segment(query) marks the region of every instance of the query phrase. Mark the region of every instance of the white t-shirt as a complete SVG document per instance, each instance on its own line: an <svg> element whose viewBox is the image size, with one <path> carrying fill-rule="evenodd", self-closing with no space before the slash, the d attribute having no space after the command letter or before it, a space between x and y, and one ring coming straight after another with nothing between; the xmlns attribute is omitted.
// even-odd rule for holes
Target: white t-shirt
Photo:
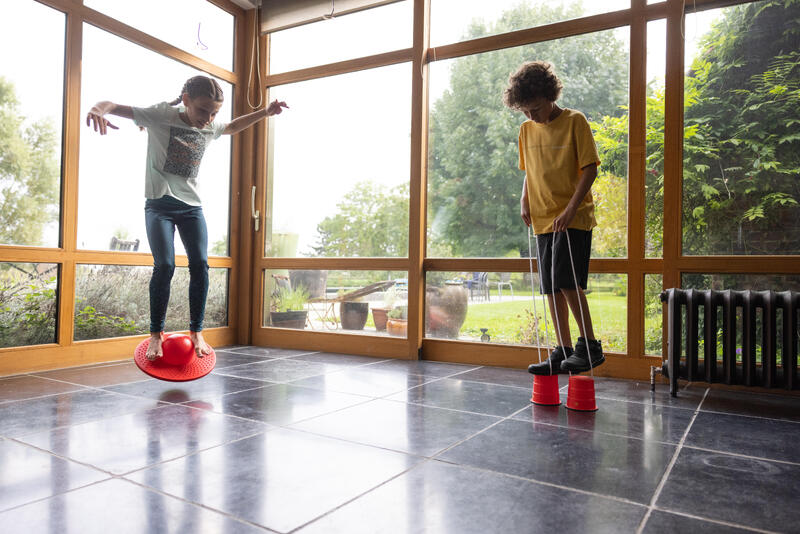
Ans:
<svg viewBox="0 0 800 534"><path fill-rule="evenodd" d="M186 108L170 106L166 101L147 108L133 107L134 123L147 129L148 133L148 143L145 182L145 197L149 199L158 199L165 195L169 195L187 204L195 206L201 205L201 200L197 190L197 177L201 161L207 145L222 134L226 127L226 123L213 122L202 129L189 126L178 115Z"/></svg>

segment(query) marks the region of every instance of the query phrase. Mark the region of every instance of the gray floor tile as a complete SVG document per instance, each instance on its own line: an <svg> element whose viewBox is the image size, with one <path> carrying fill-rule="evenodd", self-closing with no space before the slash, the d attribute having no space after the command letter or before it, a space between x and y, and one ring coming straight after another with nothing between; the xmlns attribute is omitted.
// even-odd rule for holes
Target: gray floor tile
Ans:
<svg viewBox="0 0 800 534"><path fill-rule="evenodd" d="M643 534L671 534L687 532L699 534L745 534L753 531L738 528L672 513L654 510L651 514L643 530Z"/></svg>
<svg viewBox="0 0 800 534"><path fill-rule="evenodd" d="M273 357L265 356L252 355L233 352L229 352L220 350L215 351L216 358L215 371L229 367L241 365L274 359Z"/></svg>
<svg viewBox="0 0 800 534"><path fill-rule="evenodd" d="M384 400L375 400L297 424L291 427L347 440L425 456L430 456L465 439L475 433L498 421L499 418Z"/></svg>
<svg viewBox="0 0 800 534"><path fill-rule="evenodd" d="M82 390L74 392L53 395L32 399L0 404L0 436L17 437L53 429L150 409L155 405L151 400L137 398L101 390Z"/></svg>
<svg viewBox="0 0 800 534"><path fill-rule="evenodd" d="M371 534L375 533L412 534L423 533L458 534L515 533L520 534L590 532L597 534L627 532L634 532L645 512L643 507L538 484L515 478L451 465L433 460L422 464L300 530L297 534ZM570 504L570 513L562 513L566 502Z"/></svg>
<svg viewBox="0 0 800 534"><path fill-rule="evenodd" d="M13 441L0 439L0 510L4 510L47 497L108 478L109 475L88 467L53 456L47 453ZM8 532L1 528L0 532Z"/></svg>
<svg viewBox="0 0 800 534"><path fill-rule="evenodd" d="M567 392L562 392L561 397L562 405L553 407L530 404L529 408L517 414L512 418L525 421L558 425L577 429L622 435L642 439L678 443L682 437L694 413L692 410L670 407L654 404L621 401L610 399L596 399L598 410L594 412L585 412L566 409Z"/></svg>
<svg viewBox="0 0 800 534"><path fill-rule="evenodd" d="M81 386L28 375L18 375L5 378L0 378L0 403L9 402L55 394L81 390L86 389Z"/></svg>
<svg viewBox="0 0 800 534"><path fill-rule="evenodd" d="M508 416L530 404L530 392L526 389L516 387L446 378L430 382L389 397L388 399L431 406L504 417Z"/></svg>
<svg viewBox="0 0 800 534"><path fill-rule="evenodd" d="M187 500L200 501L205 505L262 526L282 532L288 532L326 513L412 467L420 459L399 453L285 429L278 429L130 475L131 479Z"/></svg>
<svg viewBox="0 0 800 534"><path fill-rule="evenodd" d="M359 355L352 355L335 353L317 352L312 353L308 353L295 356L288 356L291 360L316 362L350 366L372 365L384 361L386 359Z"/></svg>
<svg viewBox="0 0 800 534"><path fill-rule="evenodd" d="M787 461L800 464L800 449L797 442L800 437L800 422L793 422L771 419L715 413L701 412L697 416L684 445L769 459Z"/></svg>
<svg viewBox="0 0 800 534"><path fill-rule="evenodd" d="M293 381L346 369L350 366L331 363L324 363L300 361L293 359L275 359L271 360L222 369L217 373L232 376L276 383Z"/></svg>
<svg viewBox="0 0 800 534"><path fill-rule="evenodd" d="M286 425L335 411L368 401L367 397L294 386L290 384L275 384L259 388L217 397L208 401L209 409L225 414L264 422L275 425Z"/></svg>
<svg viewBox="0 0 800 534"><path fill-rule="evenodd" d="M533 380L533 376L525 370L494 367L482 367L463 373L458 376L459 379L519 387L532 389Z"/></svg>
<svg viewBox="0 0 800 534"><path fill-rule="evenodd" d="M171 382L154 379L149 379L138 382L109 387L105 389L123 394L163 401L164 402L181 403L189 401L203 400L226 394L264 386L265 382L256 380L230 376L225 376L212 373L198 380L183 382Z"/></svg>
<svg viewBox="0 0 800 534"><path fill-rule="evenodd" d="M711 388L703 403L702 410L770 418L800 422L800 396L786 396L745 391L731 391Z"/></svg>
<svg viewBox="0 0 800 534"><path fill-rule="evenodd" d="M797 505L800 494L800 465L789 464L684 448L683 447L656 504L661 508L741 525L764 528L772 531L783 532L795 532L800 521L800 509Z"/></svg>
<svg viewBox="0 0 800 534"><path fill-rule="evenodd" d="M372 370L369 366L349 369L301 380L296 380L295 385L367 396L380 397L389 395L415 387L431 380L432 379L417 375L410 375L401 370Z"/></svg>
<svg viewBox="0 0 800 534"><path fill-rule="evenodd" d="M176 458L260 432L270 428L260 423L238 419L187 406L168 405L143 412L116 417L22 437L21 441L50 452L116 474L122 474L160 462Z"/></svg>
<svg viewBox="0 0 800 534"><path fill-rule="evenodd" d="M100 387L142 380L148 378L132 361L106 365L98 365L65 369L34 374L38 376L93 387Z"/></svg>
<svg viewBox="0 0 800 534"><path fill-rule="evenodd" d="M415 374L428 377L447 377L462 378L456 375L477 369L479 366L422 360L406 360L392 359L382 361L373 365L373 369L404 369L410 374Z"/></svg>
<svg viewBox="0 0 800 534"><path fill-rule="evenodd" d="M671 445L548 425L506 420L442 454L439 458L444 460L605 495L620 497L643 503L649 502L676 448Z"/></svg>
<svg viewBox="0 0 800 534"><path fill-rule="evenodd" d="M58 533L105 534L138 534L183 533L270 534L265 530L237 521L220 513L161 494L124 480L115 479L102 482L9 511L0 514L0 532L8 534Z"/></svg>

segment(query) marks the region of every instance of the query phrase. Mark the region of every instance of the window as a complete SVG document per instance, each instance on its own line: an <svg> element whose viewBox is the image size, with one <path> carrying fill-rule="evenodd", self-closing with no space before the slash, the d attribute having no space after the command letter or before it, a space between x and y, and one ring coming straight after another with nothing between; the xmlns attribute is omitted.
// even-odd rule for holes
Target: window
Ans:
<svg viewBox="0 0 800 534"><path fill-rule="evenodd" d="M62 108L64 97L64 61L65 15L37 2L22 0L14 3L13 7L4 6L0 18L0 45L4 51L0 76L0 111L3 127L0 139L0 244L51 247L59 247L59 225L61 182ZM36 20L34 32L30 22Z"/></svg>
<svg viewBox="0 0 800 534"><path fill-rule="evenodd" d="M565 2L561 0L542 0L533 3L516 0L494 0L490 2L483 0L431 0L431 45L435 46L518 30L541 25L573 19L585 16L630 8L630 0L583 1ZM530 22L532 16L534 22Z"/></svg>
<svg viewBox="0 0 800 534"><path fill-rule="evenodd" d="M409 0L395 3L280 31L270 34L270 57L269 66L271 74L289 71L412 47L412 28L413 2Z"/></svg>
<svg viewBox="0 0 800 534"><path fill-rule="evenodd" d="M684 108L683 225L683 253L689 255L779 255L800 253L800 195L797 189L797 170L800 166L800 67L800 53L797 46L796 22L800 16L800 6L768 2L755 2L734 7L687 15L685 29L687 42Z"/></svg>
<svg viewBox="0 0 800 534"><path fill-rule="evenodd" d="M78 265L76 271L75 340L84 340L144 334L150 332L149 297L149 283L152 272L152 267L101 265ZM187 268L177 267L171 285L171 296L166 318L165 332L188 330L190 320L188 297L189 273ZM210 286L206 304L204 328L227 326L228 269L210 268L209 272Z"/></svg>
<svg viewBox="0 0 800 534"><path fill-rule="evenodd" d="M171 0L167 2L156 0L138 0L133 3L114 0L84 0L85 5L106 14L183 50L228 70L233 70L234 32L234 16L205 0Z"/></svg>
<svg viewBox="0 0 800 534"><path fill-rule="evenodd" d="M128 241L139 241L139 251L148 251L143 212L147 133L141 131L128 119L110 117L119 130L110 130L107 136L101 136L85 126L81 130L78 233L78 247L82 249L109 250L112 238ZM127 105L145 107L177 98L186 79L200 73L182 64L149 51L88 25L84 25L83 69L81 108L85 114L97 101L108 100ZM210 255L228 255L228 229L231 145L230 136L222 136L207 147L197 180L208 227ZM226 100L216 119L229 122L231 115L232 85L220 81ZM181 241L176 238L176 253L185 254Z"/></svg>
<svg viewBox="0 0 800 534"><path fill-rule="evenodd" d="M7 347L54 343L56 339L57 293L59 272L57 264L35 263L0 263L0 348Z"/></svg>
<svg viewBox="0 0 800 534"><path fill-rule="evenodd" d="M274 167L268 179L266 219L265 225L266 255L272 257L308 256L313 257L369 256L404 257L408 255L408 201L410 142L410 64L401 64L277 87L270 91L270 98L286 101L291 108L278 119L273 119L269 150L274 156Z"/></svg>
<svg viewBox="0 0 800 534"><path fill-rule="evenodd" d="M647 23L647 60L646 147L645 178L645 257L661 257L663 253L663 214L664 210L663 199L664 175L664 117L666 42L666 21L662 19Z"/></svg>
<svg viewBox="0 0 800 534"><path fill-rule="evenodd" d="M592 125L601 161L598 177L593 187L598 225L593 232L593 257L623 257L627 255L627 114L623 107L628 103L628 28L617 29L438 62L431 65L428 185L428 255L438 257L487 257L525 256L528 247L527 232L519 214L519 200L525 172L519 170L518 139L520 124L526 120L523 114L503 107L502 96L509 75L525 61L543 59L552 63L564 86L559 105L583 111ZM525 15L531 25L536 20L532 11Z"/></svg>

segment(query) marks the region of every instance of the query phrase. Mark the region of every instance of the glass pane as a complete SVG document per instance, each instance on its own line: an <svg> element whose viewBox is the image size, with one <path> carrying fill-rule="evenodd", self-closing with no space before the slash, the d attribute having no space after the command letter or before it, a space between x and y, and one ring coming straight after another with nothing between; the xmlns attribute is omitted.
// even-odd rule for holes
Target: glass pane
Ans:
<svg viewBox="0 0 800 534"><path fill-rule="evenodd" d="M551 345L555 339L555 330L550 312L539 292L538 274L534 273L535 290L532 295L529 273L429 272L426 279L426 336L431 338L454 339L466 341L532 345ZM605 351L625 352L627 324L627 279L625 275L609 274L590 274L587 290L587 298L596 338L601 340ZM577 340L580 331L572 315L570 321L573 342Z"/></svg>
<svg viewBox="0 0 800 534"><path fill-rule="evenodd" d="M101 265L78 265L76 269L75 340L86 340L144 334L149 332L150 319L149 312L149 283L152 272L152 267ZM212 267L209 271L209 290L206 304L204 328L227 326L228 278L228 269ZM188 293L189 275L188 268L178 267L175 271L170 290L171 296L166 318L165 331L184 331L189 329L189 312Z"/></svg>
<svg viewBox="0 0 800 534"><path fill-rule="evenodd" d="M598 177L593 187L597 225L593 233L593 256L625 257L627 241L627 161L628 123L627 119L628 83L629 29L623 28L432 63L431 70L428 187L428 255L434 257L519 257L527 251L527 230L519 215L519 200L525 172L519 170L518 137L524 114L503 107L502 97L509 75L527 60L542 59L552 62L564 86L558 105L582 111L591 122L601 161Z"/></svg>
<svg viewBox="0 0 800 534"><path fill-rule="evenodd" d="M663 289L663 275L645 275L645 354L650 355L662 355L662 346L663 320L662 316L663 308L660 296Z"/></svg>
<svg viewBox="0 0 800 534"><path fill-rule="evenodd" d="M360 271L296 270L264 270L265 297L263 326L282 328L307 329L319 331L407 337L407 310L408 288L407 271Z"/></svg>
<svg viewBox="0 0 800 534"><path fill-rule="evenodd" d="M57 264L31 263L0 263L0 348L43 344L56 342L57 293L59 272Z"/></svg>
<svg viewBox="0 0 800 534"><path fill-rule="evenodd" d="M234 30L235 17L205 0L171 0L167 2L160 0L138 0L134 2L121 2L117 0L84 0L85 5L99 11L194 55L229 70L233 70Z"/></svg>
<svg viewBox="0 0 800 534"><path fill-rule="evenodd" d="M663 19L649 22L647 26L647 65L646 144L645 184L645 258L661 257L663 252L663 237L664 131L666 39L666 21Z"/></svg>
<svg viewBox="0 0 800 534"><path fill-rule="evenodd" d="M132 121L117 117L110 117L119 130L110 130L107 136L101 136L83 124L81 132L78 231L78 247L82 249L109 250L113 238L125 241L139 241L138 251L149 251L144 222L144 178L147 147L147 133L139 130ZM176 98L187 79L202 73L91 26L84 24L84 31L81 104L84 115L97 101L110 100L120 104L145 107ZM209 255L227 255L228 245L231 145L230 136L224 135L207 146L197 180L209 233ZM217 117L217 121L231 121L232 86L220 80L226 99ZM175 239L176 254L185 254L181 240Z"/></svg>
<svg viewBox="0 0 800 534"><path fill-rule="evenodd" d="M800 5L794 2L756 2L738 6L686 15L686 75L685 79L683 195L683 253L689 255L721 255L800 254L800 194L797 188L797 177L800 166L800 52L797 45L796 29L800 19Z"/></svg>
<svg viewBox="0 0 800 534"><path fill-rule="evenodd" d="M565 2L561 0L543 0L531 1L509 0L494 0L490 2L483 0L431 0L431 45L436 46L548 24L595 14L630 8L630 0L581 1Z"/></svg>
<svg viewBox="0 0 800 534"><path fill-rule="evenodd" d="M408 253L408 200L410 144L410 64L402 64L343 75L282 86L272 89L270 97L286 101L291 108L279 117L271 119L270 153L274 154L274 167L270 169L265 220L266 256L279 257L305 256L320 257L358 256L405 257Z"/></svg>
<svg viewBox="0 0 800 534"><path fill-rule="evenodd" d="M413 15L413 2L409 0L400 2L318 22L304 25L270 34L270 56L269 67L271 73L278 73L382 53L394 50L412 47Z"/></svg>
<svg viewBox="0 0 800 534"><path fill-rule="evenodd" d="M0 244L53 247L59 247L59 226L61 179L62 110L64 97L64 65L65 17L63 13L29 0L4 2L0 8L0 45L3 51L0 66L0 115L3 127L0 133Z"/></svg>

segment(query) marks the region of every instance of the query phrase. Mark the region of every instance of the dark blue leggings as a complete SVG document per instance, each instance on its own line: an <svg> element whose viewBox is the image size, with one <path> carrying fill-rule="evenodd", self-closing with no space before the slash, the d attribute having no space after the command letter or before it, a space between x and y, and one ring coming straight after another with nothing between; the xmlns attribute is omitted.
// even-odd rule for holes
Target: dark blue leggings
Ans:
<svg viewBox="0 0 800 534"><path fill-rule="evenodd" d="M168 195L157 199L147 199L145 206L145 218L147 235L154 262L153 273L149 284L150 307L150 332L163 332L170 293L170 284L175 268L174 232L177 228L187 254L190 274L189 293L190 315L190 330L196 332L202 331L209 283L207 246L208 238L206 223L201 206L191 206Z"/></svg>

